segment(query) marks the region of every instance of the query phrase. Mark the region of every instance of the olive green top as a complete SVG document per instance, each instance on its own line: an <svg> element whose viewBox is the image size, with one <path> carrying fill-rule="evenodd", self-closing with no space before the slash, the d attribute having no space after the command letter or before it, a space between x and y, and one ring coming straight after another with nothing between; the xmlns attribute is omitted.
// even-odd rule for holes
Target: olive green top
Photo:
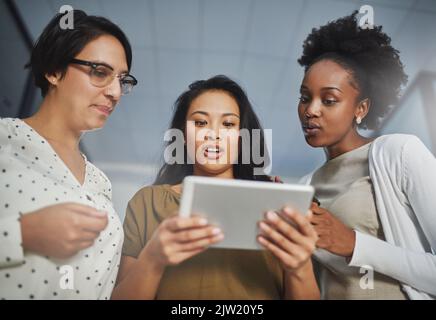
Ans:
<svg viewBox="0 0 436 320"><path fill-rule="evenodd" d="M282 295L282 270L280 264L269 252L261 250L240 250L211 248L187 260L176 266L167 267L157 292L156 299L185 299L189 300L204 299L280 299ZM137 192L129 202L124 223L125 238L123 248L123 255L130 256L136 258L162 220L176 213L179 207L180 195L173 190L170 185L156 185L143 188Z"/></svg>
<svg viewBox="0 0 436 320"><path fill-rule="evenodd" d="M372 184L369 174L369 165L368 158L371 142L361 147L348 152L328 161L314 173L311 184L316 188L316 196L321 203L321 207L325 208L350 228L355 229L385 241L383 230L380 223L376 207ZM373 289L369 283L371 276L370 269L362 269L348 266L345 258L333 255L321 255L321 265L314 264L317 271L317 277L321 290L321 298L326 299L406 299L405 295L401 290L400 283L396 280L377 272L373 273Z"/></svg>

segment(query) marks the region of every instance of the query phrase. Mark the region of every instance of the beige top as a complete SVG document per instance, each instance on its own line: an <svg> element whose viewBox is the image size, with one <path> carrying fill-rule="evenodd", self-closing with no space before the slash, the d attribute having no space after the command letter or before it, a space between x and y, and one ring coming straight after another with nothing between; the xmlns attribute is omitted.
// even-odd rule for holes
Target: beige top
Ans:
<svg viewBox="0 0 436 320"><path fill-rule="evenodd" d="M190 300L201 299L280 299L282 295L282 270L278 262L267 251L251 250L209 249L204 252L185 261L178 266L167 267L157 292L156 299L186 299ZM137 257L161 221L178 211L180 195L171 189L170 185L157 185L141 188L129 202L124 223L125 239L122 254L128 256Z"/></svg>
<svg viewBox="0 0 436 320"><path fill-rule="evenodd" d="M316 196L321 203L321 207L327 209L349 227L371 235L384 240L383 230L380 224L375 203L372 184L369 174L368 156L371 142L361 147L341 155L327 162L314 173L311 184L316 188ZM372 290L366 286L369 274L367 270L348 266L344 258L332 255L317 256L321 261L321 265L316 263L317 277L321 290L322 299L406 299L406 295L402 292L398 281L374 271L374 286ZM364 284L361 288L361 279Z"/></svg>

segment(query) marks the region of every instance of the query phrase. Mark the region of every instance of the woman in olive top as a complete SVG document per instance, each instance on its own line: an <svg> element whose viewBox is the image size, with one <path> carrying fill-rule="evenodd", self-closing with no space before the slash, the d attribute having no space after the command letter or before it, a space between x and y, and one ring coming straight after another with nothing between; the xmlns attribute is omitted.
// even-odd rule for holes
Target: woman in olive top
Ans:
<svg viewBox="0 0 436 320"><path fill-rule="evenodd" d="M292 290L301 287L300 279L314 283L310 257L314 249L317 238L316 233L306 217L287 208L283 209L281 213L294 221L297 226L293 227L272 211L265 215L265 220L259 223L261 233L258 240L267 250L205 249L223 239L223 232L198 216L183 219L177 216L183 178L188 175L207 176L227 179L270 180L266 175L253 175L254 163L240 164L241 151L238 135L224 135L221 129L234 130L238 133L242 129L261 129L260 124L243 90L233 81L223 76L217 76L208 80L195 82L178 98L171 127L180 131L187 141L195 141L195 155L184 145L184 164L165 164L161 169L154 184L138 191L128 204L124 225L125 237L122 259L116 287L111 298L126 299L256 299L303 298L318 298L317 294L305 295L304 289ZM203 139L196 140L201 129L205 129ZM280 233L295 235L285 240ZM194 164L186 164L188 159L195 159ZM263 146L263 134L258 142Z"/></svg>

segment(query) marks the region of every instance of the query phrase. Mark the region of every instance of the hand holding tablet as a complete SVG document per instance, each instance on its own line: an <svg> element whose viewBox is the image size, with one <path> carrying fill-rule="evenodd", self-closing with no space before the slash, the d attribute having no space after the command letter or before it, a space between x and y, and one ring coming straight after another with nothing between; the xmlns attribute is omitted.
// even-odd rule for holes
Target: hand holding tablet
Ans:
<svg viewBox="0 0 436 320"><path fill-rule="evenodd" d="M194 213L205 217L209 223L217 226L223 230L224 240L212 246L220 248L247 249L262 249L256 239L258 232L258 222L264 218L264 213L268 211L277 211L285 206L289 206L302 213L306 213L310 206L314 192L313 186L239 180L199 177L192 176L184 178L182 195L179 216L188 217Z"/></svg>
<svg viewBox="0 0 436 320"><path fill-rule="evenodd" d="M177 265L182 262L198 254L207 249L210 245L219 242L224 238L221 230L215 226L208 224L207 220L198 216L182 217L175 215L164 220L154 232L143 252L141 253L142 257L153 265L153 269L162 271L165 267Z"/></svg>

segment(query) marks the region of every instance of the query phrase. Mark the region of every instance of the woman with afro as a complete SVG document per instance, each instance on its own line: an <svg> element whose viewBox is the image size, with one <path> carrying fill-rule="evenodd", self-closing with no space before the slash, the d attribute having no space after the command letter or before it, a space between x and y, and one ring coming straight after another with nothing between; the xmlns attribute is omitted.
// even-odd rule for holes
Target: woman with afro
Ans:
<svg viewBox="0 0 436 320"><path fill-rule="evenodd" d="M416 136L400 134L386 135L371 139L360 136L358 128L377 129L382 118L398 100L401 88L407 81L398 51L391 46L391 39L383 32L380 25L368 30L359 28L356 12L312 31L304 42L302 55L298 62L306 69L301 85L298 112L306 141L311 147L323 148L326 156L326 162L303 180L314 185L320 205L313 203L311 222L317 231L319 239L312 263L308 262L305 270L302 274L301 290L312 292L324 299L433 299L436 295L436 195L436 159ZM313 269L318 282L313 283Z"/></svg>

